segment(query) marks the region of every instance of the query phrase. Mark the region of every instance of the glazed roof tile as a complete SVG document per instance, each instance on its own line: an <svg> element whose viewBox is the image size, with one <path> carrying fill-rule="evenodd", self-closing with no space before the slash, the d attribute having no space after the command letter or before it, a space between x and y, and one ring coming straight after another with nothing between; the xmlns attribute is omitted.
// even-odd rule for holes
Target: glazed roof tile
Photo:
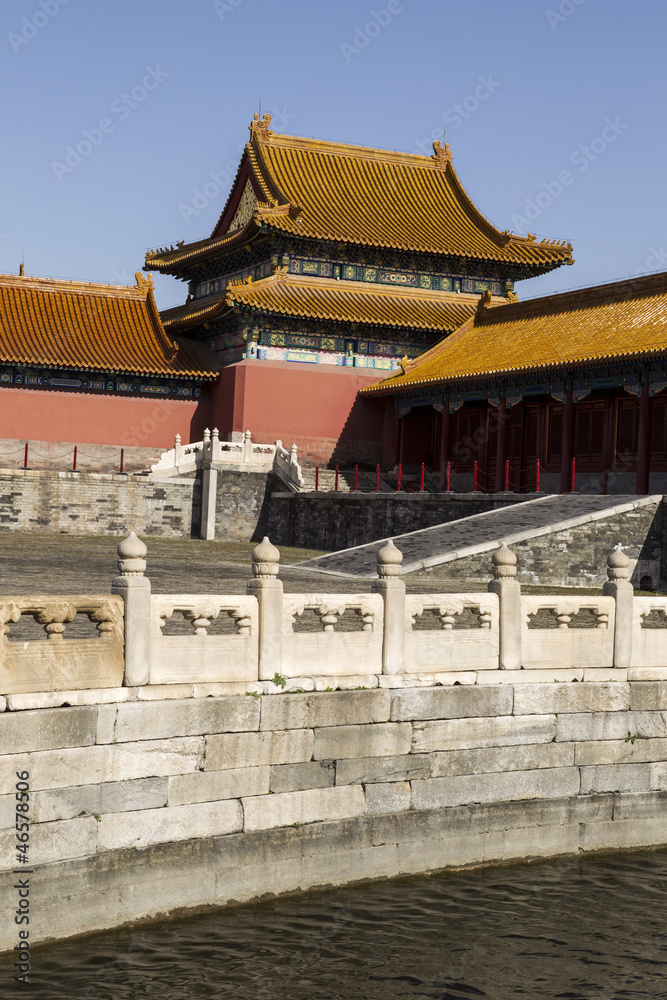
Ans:
<svg viewBox="0 0 667 1000"><path fill-rule="evenodd" d="M309 318L383 326L445 331L456 329L473 313L479 296L417 289L397 288L370 283L282 275L278 274L251 284L232 284L227 291L227 301L249 306L258 311Z"/></svg>
<svg viewBox="0 0 667 1000"><path fill-rule="evenodd" d="M539 272L573 261L571 244L546 241L539 243L531 236L522 237L497 230L477 209L464 190L451 163L451 153L435 142L433 156L396 152L272 133L268 128L270 115L251 126L251 142L245 147L257 190L261 193L252 218L244 230L223 234L217 226L211 239L148 254L147 269L168 270L236 242L246 241L259 227L313 239L441 255L449 255L528 265Z"/></svg>
<svg viewBox="0 0 667 1000"><path fill-rule="evenodd" d="M225 293L203 307L197 308L194 303L171 310L163 315L165 325L171 328L209 320L230 310L234 305L243 306L261 313L296 316L309 319L446 332L456 329L472 315L479 300L479 296L390 286L363 282L325 279L287 274L280 270L276 274L258 281L229 284ZM499 297L493 301L505 301Z"/></svg>
<svg viewBox="0 0 667 1000"><path fill-rule="evenodd" d="M137 286L131 287L0 274L0 361L6 363L135 374L207 379L217 376L217 369L199 346L172 340L165 333L153 298L152 282L139 273Z"/></svg>
<svg viewBox="0 0 667 1000"><path fill-rule="evenodd" d="M434 346L406 367L404 371L362 391L368 394L387 394L414 387L531 370L555 370L608 359L645 358L667 352L667 276L667 272L520 302L484 307L481 303L475 314L452 335Z"/></svg>

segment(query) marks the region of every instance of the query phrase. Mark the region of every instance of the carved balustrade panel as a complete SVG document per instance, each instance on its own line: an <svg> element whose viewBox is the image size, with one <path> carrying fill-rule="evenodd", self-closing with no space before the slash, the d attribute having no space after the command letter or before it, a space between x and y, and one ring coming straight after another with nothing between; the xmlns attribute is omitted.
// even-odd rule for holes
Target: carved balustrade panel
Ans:
<svg viewBox="0 0 667 1000"><path fill-rule="evenodd" d="M341 676L382 672L382 645L384 604L381 596L374 594L350 595L288 595L283 598L283 673L287 676L324 675Z"/></svg>
<svg viewBox="0 0 667 1000"><path fill-rule="evenodd" d="M64 596L12 597L0 602L0 622L2 626L2 638L0 642L0 694L76 690L121 686L123 681L123 602L119 596Z"/></svg>
<svg viewBox="0 0 667 1000"><path fill-rule="evenodd" d="M258 608L256 598L251 596L185 595L154 595L151 599L151 654L150 683L198 683L244 681L255 681L258 675Z"/></svg>
<svg viewBox="0 0 667 1000"><path fill-rule="evenodd" d="M664 667L667 676L667 610L667 597L652 596L650 597L634 597L633 604L631 665L639 667Z"/></svg>
<svg viewBox="0 0 667 1000"><path fill-rule="evenodd" d="M521 595L522 617L522 667L527 668L549 669L557 665L563 668L590 667L612 667L613 659L615 604L613 597Z"/></svg>
<svg viewBox="0 0 667 1000"><path fill-rule="evenodd" d="M473 670L497 669L499 652L499 608L497 594L435 594L406 596L405 636L405 671L411 673L440 673Z"/></svg>

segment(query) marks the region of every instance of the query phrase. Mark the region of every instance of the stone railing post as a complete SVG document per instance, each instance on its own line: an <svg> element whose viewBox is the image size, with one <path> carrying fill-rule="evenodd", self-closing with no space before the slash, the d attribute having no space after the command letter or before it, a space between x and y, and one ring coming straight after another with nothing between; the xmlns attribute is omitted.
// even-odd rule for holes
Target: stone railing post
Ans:
<svg viewBox="0 0 667 1000"><path fill-rule="evenodd" d="M218 428L214 428L211 433L211 462L217 462L221 460L221 452Z"/></svg>
<svg viewBox="0 0 667 1000"><path fill-rule="evenodd" d="M252 463L253 457L253 446L251 436L251 432L248 428L244 434L242 462L248 464Z"/></svg>
<svg viewBox="0 0 667 1000"><path fill-rule="evenodd" d="M215 536L217 489L218 470L212 467L211 462L207 461L204 465L202 472L201 501L200 538L204 540L213 540Z"/></svg>
<svg viewBox="0 0 667 1000"><path fill-rule="evenodd" d="M211 461L211 431L207 428L203 431L202 454L202 461Z"/></svg>
<svg viewBox="0 0 667 1000"><path fill-rule="evenodd" d="M258 599L259 638L259 680L271 680L275 673L281 674L282 667L283 607L283 584L277 577L279 569L280 552L265 535L261 543L254 548L252 553L253 569L253 579L247 583L247 593Z"/></svg>
<svg viewBox="0 0 667 1000"><path fill-rule="evenodd" d="M516 579L517 567L517 556L504 543L494 553L492 559L493 578L488 585L488 592L497 594L499 599L499 668L508 670L521 668L521 634L522 628L521 587Z"/></svg>
<svg viewBox="0 0 667 1000"><path fill-rule="evenodd" d="M117 547L119 575L112 582L111 593L120 595L124 602L124 660L125 664L124 685L134 687L147 684L149 680L151 652L151 591L150 580L145 576L147 547L133 531Z"/></svg>
<svg viewBox="0 0 667 1000"><path fill-rule="evenodd" d="M383 674L397 674L403 671L404 663L405 627L405 603L406 585L400 577L403 555L391 539L377 552L377 568L379 579L373 582L371 591L382 594L384 604L382 670Z"/></svg>
<svg viewBox="0 0 667 1000"><path fill-rule="evenodd" d="M175 435L174 452L174 465L177 470L182 460L182 448L181 437L178 433Z"/></svg>
<svg viewBox="0 0 667 1000"><path fill-rule="evenodd" d="M615 610L613 667L627 668L631 662L633 617L633 587L630 581L631 571L631 561L622 550L622 546L618 543L607 558L607 573L608 579L603 586L603 594L615 598Z"/></svg>
<svg viewBox="0 0 667 1000"><path fill-rule="evenodd" d="M303 485L302 471L298 461L297 445L293 443L290 450L289 461L289 476L291 481L299 488Z"/></svg>

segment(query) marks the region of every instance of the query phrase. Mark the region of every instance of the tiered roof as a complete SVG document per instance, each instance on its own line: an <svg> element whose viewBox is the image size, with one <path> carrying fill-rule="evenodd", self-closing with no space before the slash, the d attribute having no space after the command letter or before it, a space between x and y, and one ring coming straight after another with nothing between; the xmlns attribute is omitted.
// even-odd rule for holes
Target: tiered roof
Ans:
<svg viewBox="0 0 667 1000"><path fill-rule="evenodd" d="M136 286L132 287L0 274L0 362L50 368L64 368L202 380L216 378L217 370L213 357L198 345L171 339L165 332L153 297L152 281L138 272Z"/></svg>
<svg viewBox="0 0 667 1000"><path fill-rule="evenodd" d="M268 114L260 121L256 115L233 190L210 239L147 253L146 268L177 274L207 257L248 242L260 232L273 232L337 243L523 265L536 275L573 260L571 244L543 241L499 231L479 212L464 190L453 167L449 147L435 141L433 156L396 152L272 133ZM250 214L238 212L239 203L250 196Z"/></svg>
<svg viewBox="0 0 667 1000"><path fill-rule="evenodd" d="M198 308L196 303L169 310L162 315L165 326L177 325L181 329L186 323L197 324L222 317L238 306L263 314L285 315L323 321L337 321L378 326L448 332L456 328L472 315L479 300L477 295L436 292L420 289L410 289L353 281L336 281L305 276L290 275L281 268L274 275L260 280L229 284L224 294ZM506 300L499 297L492 300L500 303Z"/></svg>
<svg viewBox="0 0 667 1000"><path fill-rule="evenodd" d="M484 295L475 314L452 335L434 346L414 361L403 365L404 370L361 391L368 395L384 395L437 384L492 377L514 372L555 371L604 360L649 360L660 354L667 354L667 272L625 280L520 302L495 305Z"/></svg>

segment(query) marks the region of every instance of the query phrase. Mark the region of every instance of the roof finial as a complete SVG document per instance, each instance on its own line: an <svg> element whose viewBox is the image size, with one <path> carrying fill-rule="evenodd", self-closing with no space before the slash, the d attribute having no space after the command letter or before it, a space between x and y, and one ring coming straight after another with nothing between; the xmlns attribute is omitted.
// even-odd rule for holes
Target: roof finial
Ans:
<svg viewBox="0 0 667 1000"><path fill-rule="evenodd" d="M477 308L477 314L478 316L491 306L492 302L492 295L491 290L487 288L480 296Z"/></svg>
<svg viewBox="0 0 667 1000"><path fill-rule="evenodd" d="M135 273L136 284L135 288L142 292L146 293L154 289L152 274L149 273L145 275L140 271Z"/></svg>
<svg viewBox="0 0 667 1000"><path fill-rule="evenodd" d="M251 142L256 137L262 140L268 140L273 133L269 128L272 118L271 114L267 112L260 120L259 113L254 113L253 120L249 126L251 134Z"/></svg>
<svg viewBox="0 0 667 1000"><path fill-rule="evenodd" d="M19 276L21 276L21 277L25 276L24 262L22 261L20 264L19 272Z"/></svg>
<svg viewBox="0 0 667 1000"><path fill-rule="evenodd" d="M433 153L431 160L439 167L446 167L448 163L452 161L452 155L449 144L445 143L444 147L438 138L433 141ZM444 131L443 133L443 140L444 138Z"/></svg>

